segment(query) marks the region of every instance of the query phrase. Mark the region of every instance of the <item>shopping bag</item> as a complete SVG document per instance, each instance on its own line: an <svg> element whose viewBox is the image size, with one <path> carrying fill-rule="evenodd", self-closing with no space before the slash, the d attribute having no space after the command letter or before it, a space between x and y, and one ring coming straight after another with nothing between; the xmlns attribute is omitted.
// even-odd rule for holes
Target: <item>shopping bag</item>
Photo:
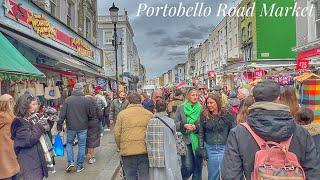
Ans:
<svg viewBox="0 0 320 180"><path fill-rule="evenodd" d="M55 136L55 140L53 145L54 151L57 157L58 156L64 156L64 148L63 141L60 135L60 133L59 133Z"/></svg>

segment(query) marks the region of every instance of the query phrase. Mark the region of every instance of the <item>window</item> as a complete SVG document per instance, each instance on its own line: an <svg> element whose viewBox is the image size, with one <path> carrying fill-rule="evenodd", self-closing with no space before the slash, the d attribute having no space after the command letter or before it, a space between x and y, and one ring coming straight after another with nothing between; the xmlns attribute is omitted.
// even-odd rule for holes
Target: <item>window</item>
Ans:
<svg viewBox="0 0 320 180"><path fill-rule="evenodd" d="M241 31L242 40L245 41L245 28L243 27Z"/></svg>
<svg viewBox="0 0 320 180"><path fill-rule="evenodd" d="M238 41L238 37L236 33L235 36L235 41L234 45L236 48Z"/></svg>
<svg viewBox="0 0 320 180"><path fill-rule="evenodd" d="M73 23L74 5L73 2L70 0L68 0L67 3L67 24L69 27L73 27L74 26Z"/></svg>
<svg viewBox="0 0 320 180"><path fill-rule="evenodd" d="M107 30L109 31L103 31L104 35L103 33L104 43L105 44L112 44L113 38L113 31L111 30Z"/></svg>
<svg viewBox="0 0 320 180"><path fill-rule="evenodd" d="M56 9L57 11L57 1L55 0L50 0L50 11L51 15L56 16L57 14L55 13L57 13Z"/></svg>
<svg viewBox="0 0 320 180"><path fill-rule="evenodd" d="M251 38L252 34L252 23L249 23L248 26L248 38Z"/></svg>
<svg viewBox="0 0 320 180"><path fill-rule="evenodd" d="M85 34L87 39L89 39L90 41L91 35L91 22L89 18L87 16L86 21L86 34Z"/></svg>
<svg viewBox="0 0 320 180"><path fill-rule="evenodd" d="M320 37L320 0L315 0L313 3L315 10L315 15L316 31L316 38L319 39Z"/></svg>

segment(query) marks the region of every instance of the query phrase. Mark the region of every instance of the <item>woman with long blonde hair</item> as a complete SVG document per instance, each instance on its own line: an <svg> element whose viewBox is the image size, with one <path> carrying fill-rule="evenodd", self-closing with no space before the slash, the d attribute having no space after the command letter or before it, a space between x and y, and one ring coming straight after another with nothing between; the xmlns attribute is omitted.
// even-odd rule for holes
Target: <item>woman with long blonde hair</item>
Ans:
<svg viewBox="0 0 320 180"><path fill-rule="evenodd" d="M0 96L0 165L0 179L13 179L13 180L17 178L16 176L19 172L19 165L14 151L13 142L11 138L10 128L14 118L15 117L13 111L15 103L12 96L7 94L3 94L5 95Z"/></svg>

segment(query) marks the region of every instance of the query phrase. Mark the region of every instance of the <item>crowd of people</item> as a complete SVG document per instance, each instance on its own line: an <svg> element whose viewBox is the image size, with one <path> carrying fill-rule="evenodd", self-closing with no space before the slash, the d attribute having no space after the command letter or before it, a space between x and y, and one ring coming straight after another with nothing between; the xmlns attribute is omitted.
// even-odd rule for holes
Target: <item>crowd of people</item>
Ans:
<svg viewBox="0 0 320 180"><path fill-rule="evenodd" d="M66 131L67 173L76 172L81 173L84 169L84 162L87 156L88 164L94 164L96 160L94 149L100 146L100 137L107 131L113 130L115 141L119 150L124 177L128 180L185 180L189 179L198 180L203 179L202 168L208 168L208 180L235 180L280 177L296 177L301 179L316 180L320 178L320 125L313 122L314 115L312 110L299 105L294 88L289 86L283 87L271 80L264 80L251 89L239 88L228 90L217 85L211 90L201 83L194 88L183 88L170 91L156 90L150 96L144 92L119 92L115 98L110 93L104 94L101 88L96 88L94 94L84 96L82 83L77 83L71 96L66 99L59 113L49 108L38 108L37 99L27 92L15 102L11 96L7 94L0 96L0 179L11 179L38 180L48 177L48 172L54 172L54 153L52 149L52 136L51 131L54 127L52 121L57 124L56 128L58 132ZM74 160L73 147L76 138L78 145L77 161ZM282 153L275 151L279 146ZM283 163L285 168L280 168ZM284 156L286 161L282 162Z"/></svg>

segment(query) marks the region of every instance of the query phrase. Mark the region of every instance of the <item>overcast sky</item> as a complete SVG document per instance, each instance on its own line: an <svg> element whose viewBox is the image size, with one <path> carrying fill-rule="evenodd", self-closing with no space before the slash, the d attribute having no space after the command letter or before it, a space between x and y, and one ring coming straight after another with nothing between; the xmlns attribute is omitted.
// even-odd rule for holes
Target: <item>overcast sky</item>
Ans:
<svg viewBox="0 0 320 180"><path fill-rule="evenodd" d="M130 22L134 32L134 42L136 43L143 65L145 65L147 72L147 78L152 78L160 75L172 68L175 64L186 61L187 57L187 46L192 44L196 45L206 39L214 26L216 26L223 17L217 17L216 14L218 6L221 3L233 4L232 0L182 0L178 1L172 0L114 0L116 6L120 9L119 14L124 14L124 8L128 11ZM191 6L194 7L196 2L205 3L204 7L208 6L212 8L211 16L207 17L167 17L157 16L148 17L143 14L138 17L137 14L140 3L146 3L149 7L164 6L167 2L169 6L179 7L179 2L181 2L187 7ZM109 14L109 7L111 7L113 1L105 0L98 0L98 15L105 15Z"/></svg>

